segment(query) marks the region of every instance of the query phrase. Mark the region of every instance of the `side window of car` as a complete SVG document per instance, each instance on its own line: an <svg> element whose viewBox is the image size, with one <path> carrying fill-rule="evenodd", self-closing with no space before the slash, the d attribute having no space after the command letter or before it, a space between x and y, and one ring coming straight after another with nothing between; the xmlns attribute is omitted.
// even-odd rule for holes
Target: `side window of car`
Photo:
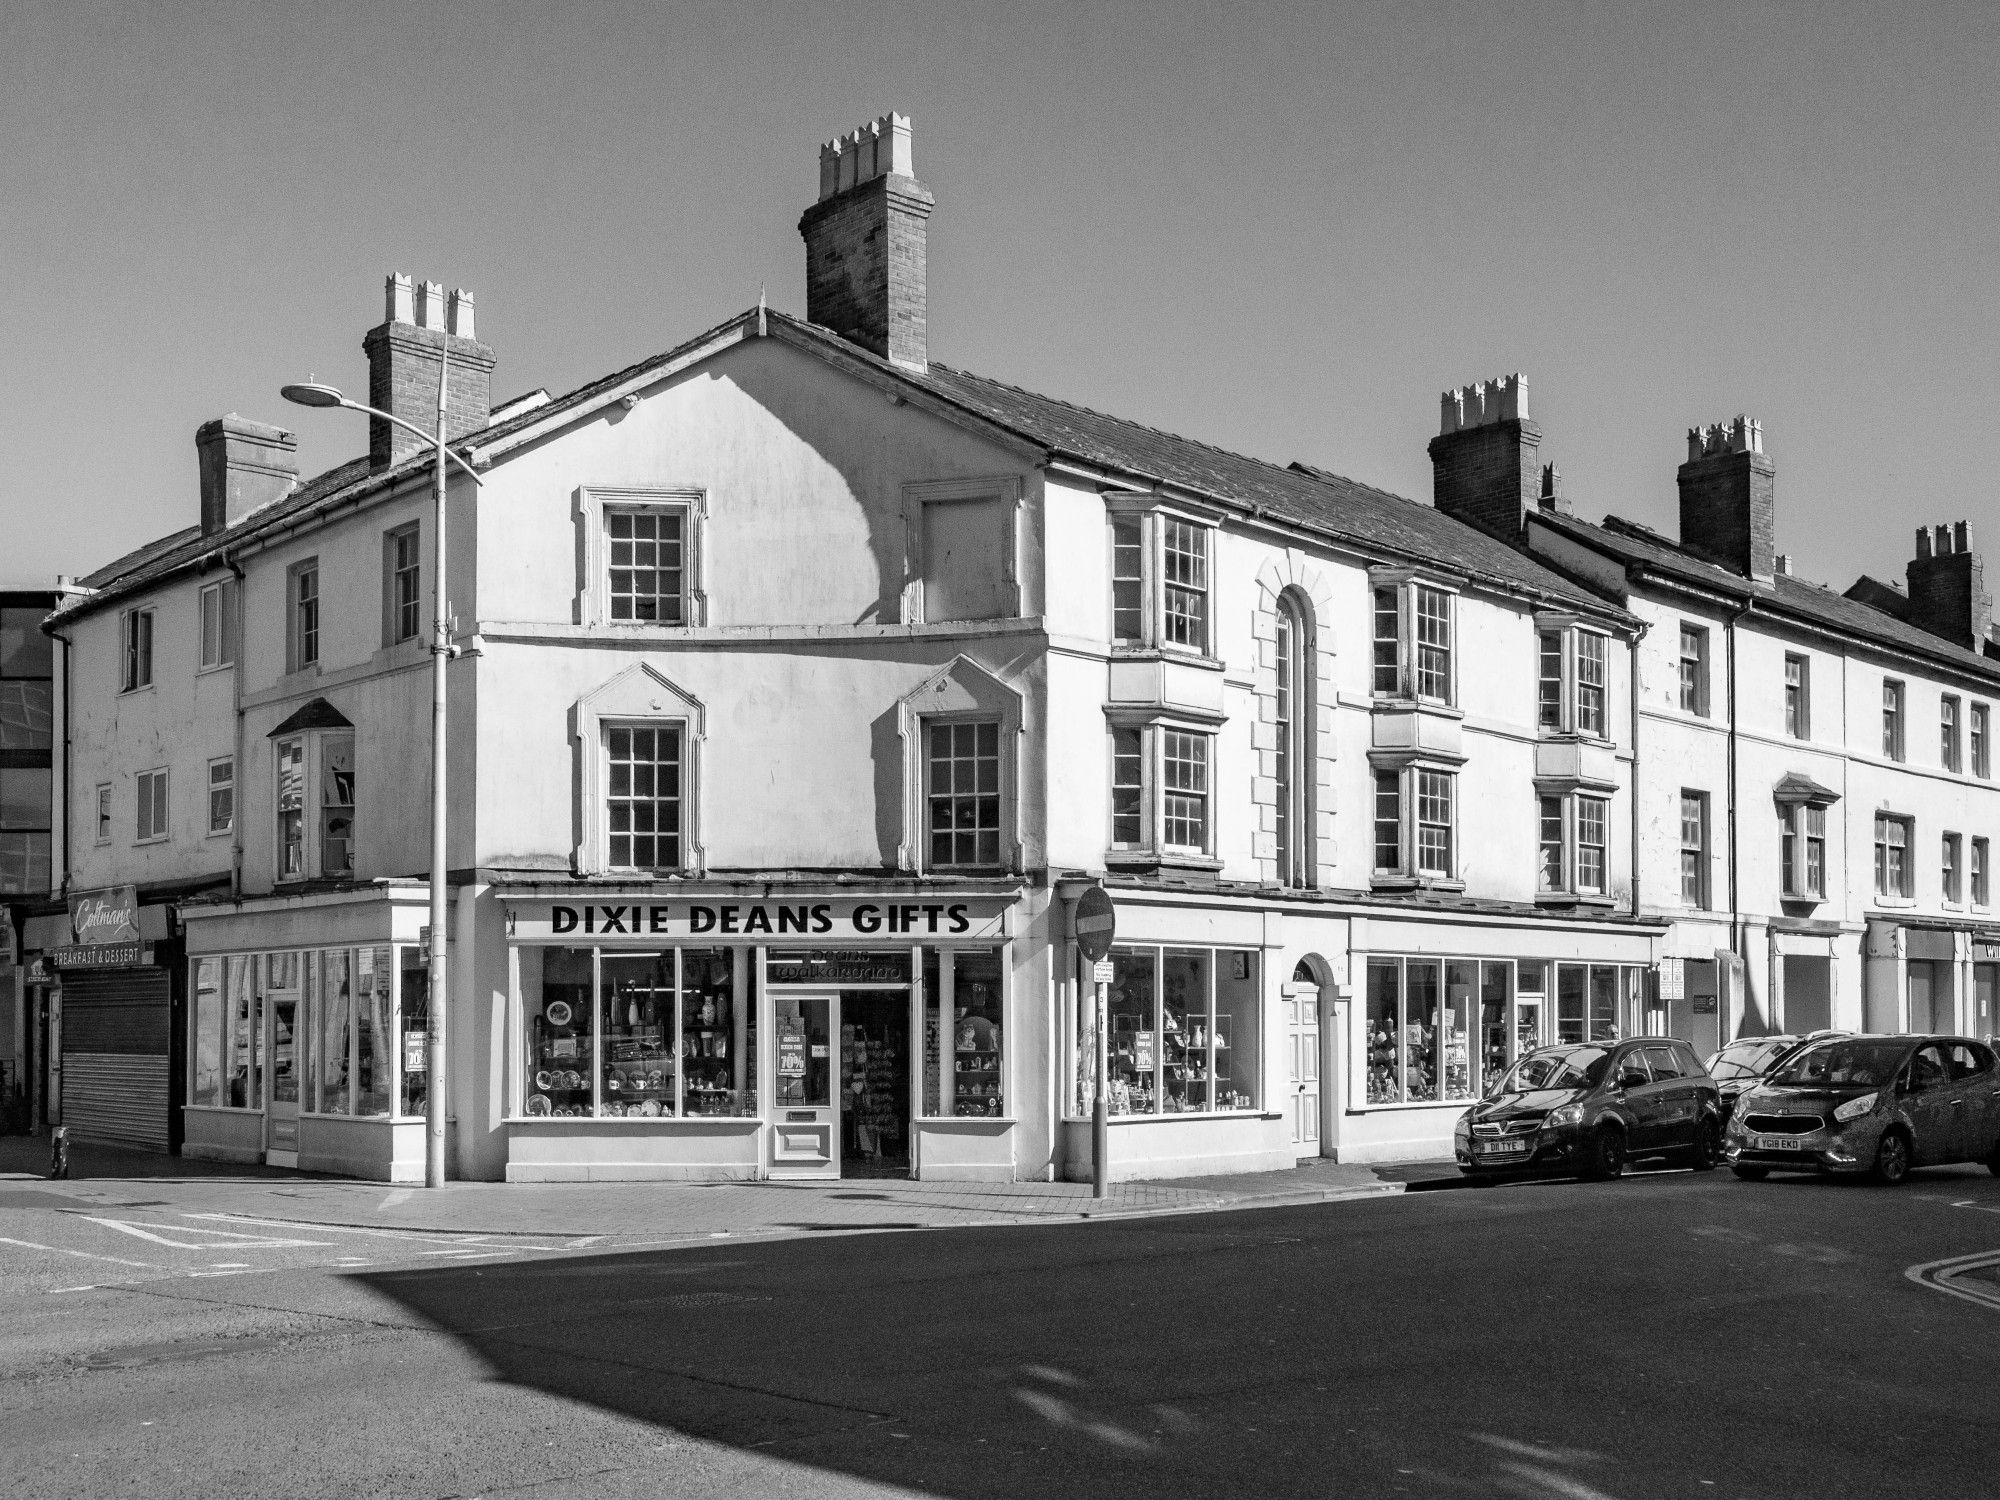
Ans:
<svg viewBox="0 0 2000 1500"><path fill-rule="evenodd" d="M1906 1075L1907 1081L1905 1086L1908 1092L1918 1092L1935 1087L1947 1077L1943 1059L1936 1044L1930 1044L1919 1049L1911 1060Z"/></svg>
<svg viewBox="0 0 2000 1500"><path fill-rule="evenodd" d="M1680 1064L1681 1077L1699 1077L1708 1072L1687 1042L1677 1042L1673 1049Z"/></svg>
<svg viewBox="0 0 2000 1500"><path fill-rule="evenodd" d="M1970 1043L1960 1042L1948 1045L1945 1054L1951 1080L1956 1082L1974 1077L1986 1071L1991 1063L1991 1055L1979 1056L1986 1050Z"/></svg>
<svg viewBox="0 0 2000 1500"><path fill-rule="evenodd" d="M1683 1071L1673 1048L1666 1046L1648 1046L1643 1050L1655 1081L1669 1081L1683 1076Z"/></svg>

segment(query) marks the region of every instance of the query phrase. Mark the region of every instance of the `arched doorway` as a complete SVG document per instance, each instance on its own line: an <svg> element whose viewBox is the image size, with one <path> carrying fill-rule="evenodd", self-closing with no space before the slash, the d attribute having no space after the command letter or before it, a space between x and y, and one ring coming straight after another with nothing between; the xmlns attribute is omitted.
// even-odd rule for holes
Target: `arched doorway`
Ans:
<svg viewBox="0 0 2000 1500"><path fill-rule="evenodd" d="M1282 1003L1287 1053L1288 1084L1285 1106L1296 1158L1302 1161L1333 1154L1334 1142L1329 1137L1330 1103L1329 1088L1337 1089L1337 1077L1328 1062L1331 1027L1324 1025L1326 1002L1334 994L1326 961L1314 954L1301 958L1283 989Z"/></svg>

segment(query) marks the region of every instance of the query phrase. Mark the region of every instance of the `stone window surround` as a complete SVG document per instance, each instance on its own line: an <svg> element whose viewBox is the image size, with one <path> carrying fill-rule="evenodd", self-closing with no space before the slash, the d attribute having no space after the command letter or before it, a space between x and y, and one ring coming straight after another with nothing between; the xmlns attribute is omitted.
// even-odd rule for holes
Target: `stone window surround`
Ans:
<svg viewBox="0 0 2000 1500"><path fill-rule="evenodd" d="M1295 685L1293 714L1302 722L1301 740L1312 747L1311 767L1295 766L1292 774L1301 778L1307 826L1300 831L1306 888L1316 888L1323 874L1336 869L1336 656L1327 622L1337 617L1330 580L1307 554L1290 549L1266 561L1257 574L1251 629L1257 655L1255 682L1256 712L1249 729L1256 766L1252 784L1252 850L1261 880L1283 884L1277 858L1276 698L1278 602L1289 595L1305 633L1300 655L1309 666L1303 682Z"/></svg>
<svg viewBox="0 0 2000 1500"><path fill-rule="evenodd" d="M681 873L698 876L706 872L706 851L702 836L702 753L705 740L706 707L647 663L637 662L577 699L570 713L570 733L578 770L572 865L578 875L609 874L606 798L606 774L603 728L608 723L674 727L681 735Z"/></svg>
<svg viewBox="0 0 2000 1500"><path fill-rule="evenodd" d="M1168 500L1156 493L1109 490L1101 492L1106 508L1105 536L1107 635L1115 652L1161 654L1219 663L1215 649L1217 618L1215 538L1222 524L1220 515L1179 500ZM1199 527L1206 544L1205 638L1198 649L1164 640L1163 520L1170 518ZM1110 630L1112 522L1137 518L1141 525L1141 638L1137 643L1116 640Z"/></svg>
<svg viewBox="0 0 2000 1500"><path fill-rule="evenodd" d="M574 491L574 514L580 537L575 623L593 628L657 630L705 626L708 622L706 582L706 526L709 504L707 490L695 485L634 486L581 485ZM610 618L609 553L605 514L607 507L676 509L683 513L682 557L684 616L681 622L647 621L615 621Z"/></svg>
<svg viewBox="0 0 2000 1500"><path fill-rule="evenodd" d="M1019 808L1020 745L1023 733L1023 697L988 669L962 654L931 674L897 702L896 715L903 762L902 829L897 858L899 871L921 873L929 870L925 728L931 723L999 722L1001 851L1004 871L1019 874L1025 867ZM951 873L969 873L962 867L951 867Z"/></svg>
<svg viewBox="0 0 2000 1500"><path fill-rule="evenodd" d="M1022 589L1019 577L1019 535L1024 486L1017 474L907 483L902 486L902 504L905 527L905 577L901 614L905 624L925 623L924 578L924 509L925 505L997 500L1001 514L1001 531L995 539L1001 550L1003 611L999 618L1019 618L1023 611Z"/></svg>

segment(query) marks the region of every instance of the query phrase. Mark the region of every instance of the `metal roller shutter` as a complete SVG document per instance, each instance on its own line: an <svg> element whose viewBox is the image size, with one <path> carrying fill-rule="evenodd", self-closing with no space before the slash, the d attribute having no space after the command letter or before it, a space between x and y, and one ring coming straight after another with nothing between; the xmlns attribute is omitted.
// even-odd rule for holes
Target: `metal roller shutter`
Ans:
<svg viewBox="0 0 2000 1500"><path fill-rule="evenodd" d="M155 968L134 969L65 973L62 991L63 1037L62 1117L77 1138L170 1150L171 1078L171 990L168 972Z"/></svg>

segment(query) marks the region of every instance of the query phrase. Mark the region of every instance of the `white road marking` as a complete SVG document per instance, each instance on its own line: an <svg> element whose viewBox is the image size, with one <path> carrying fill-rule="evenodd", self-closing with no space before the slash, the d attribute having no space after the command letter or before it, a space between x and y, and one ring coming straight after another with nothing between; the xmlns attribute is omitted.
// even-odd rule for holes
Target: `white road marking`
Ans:
<svg viewBox="0 0 2000 1500"><path fill-rule="evenodd" d="M87 1221L148 1241L172 1248L187 1250L213 1250L219 1248L246 1250L261 1249L327 1247L328 1242L251 1235L235 1232L161 1224L147 1221L130 1221L84 1216ZM208 1240L193 1241L170 1239L150 1230L162 1230L177 1234L211 1236Z"/></svg>
<svg viewBox="0 0 2000 1500"><path fill-rule="evenodd" d="M11 1244L24 1247L104 1261L126 1266L150 1269L162 1269L155 1264L139 1262L58 1247L49 1246L15 1239L0 1237L0 1244Z"/></svg>
<svg viewBox="0 0 2000 1500"><path fill-rule="evenodd" d="M1906 1278L1923 1287L2000 1311L2000 1283L1983 1280L1968 1282L1961 1279L1972 1273L1991 1267L2000 1267L2000 1251L1990 1251L1933 1261L1910 1267L1905 1272Z"/></svg>

